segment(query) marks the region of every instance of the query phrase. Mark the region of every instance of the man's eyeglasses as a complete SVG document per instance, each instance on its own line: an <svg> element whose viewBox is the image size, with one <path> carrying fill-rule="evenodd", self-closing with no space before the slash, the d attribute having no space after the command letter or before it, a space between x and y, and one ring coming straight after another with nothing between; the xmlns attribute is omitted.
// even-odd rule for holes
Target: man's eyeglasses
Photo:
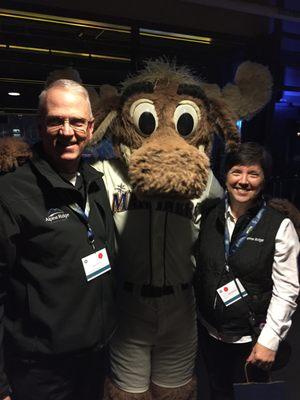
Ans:
<svg viewBox="0 0 300 400"><path fill-rule="evenodd" d="M87 120L83 118L75 118L77 117L66 118L50 116L46 118L46 124L47 130L51 132L65 127L66 122L68 124L70 128L77 132L86 132L87 128L93 123L93 120Z"/></svg>

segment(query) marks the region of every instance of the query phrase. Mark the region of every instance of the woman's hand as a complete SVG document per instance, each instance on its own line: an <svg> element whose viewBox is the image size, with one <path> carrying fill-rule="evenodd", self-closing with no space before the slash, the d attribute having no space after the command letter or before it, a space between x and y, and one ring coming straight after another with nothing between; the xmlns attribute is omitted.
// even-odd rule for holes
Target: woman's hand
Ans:
<svg viewBox="0 0 300 400"><path fill-rule="evenodd" d="M257 365L260 368L267 370L271 368L276 356L276 351L271 350L264 346L258 343L256 343L246 361L253 364Z"/></svg>

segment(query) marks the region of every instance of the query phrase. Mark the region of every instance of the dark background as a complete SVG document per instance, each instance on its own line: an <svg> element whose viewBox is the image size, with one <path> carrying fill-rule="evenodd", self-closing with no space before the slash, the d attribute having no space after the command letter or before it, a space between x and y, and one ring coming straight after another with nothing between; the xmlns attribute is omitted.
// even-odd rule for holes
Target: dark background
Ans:
<svg viewBox="0 0 300 400"><path fill-rule="evenodd" d="M274 88L272 100L263 111L250 121L242 121L241 136L243 141L252 140L264 144L273 156L274 168L270 191L272 195L287 198L300 207L300 0L156 0L146 1L140 0L114 1L85 0L81 2L65 0L13 1L1 0L0 8L0 136L12 135L23 136L31 143L37 140L35 120L38 95L41 91L50 72L68 67L77 71L83 83L97 92L103 83L117 85L131 72L135 72L142 64L144 59L165 56L176 59L178 64L187 65L197 74L208 81L222 86L233 79L236 68L242 61L249 60L268 65L274 78ZM298 378L300 362L299 319L297 315L289 336L293 346L292 360L287 368L276 374L276 378L287 379L290 391L290 400L298 400L300 396L300 383ZM218 170L220 155L215 151L214 167ZM8 91L18 91L21 96L13 97L8 95ZM207 392L203 383L201 399L206 400Z"/></svg>

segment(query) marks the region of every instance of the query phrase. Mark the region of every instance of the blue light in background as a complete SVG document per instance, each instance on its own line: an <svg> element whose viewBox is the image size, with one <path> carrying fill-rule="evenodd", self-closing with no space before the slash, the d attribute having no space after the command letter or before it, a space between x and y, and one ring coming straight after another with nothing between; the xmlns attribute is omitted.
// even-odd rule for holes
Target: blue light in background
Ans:
<svg viewBox="0 0 300 400"><path fill-rule="evenodd" d="M282 100L281 98L280 102L285 102L291 105L298 106L300 106L300 68L287 67L285 68L284 77L284 86L290 86L291 88L299 88L299 90L288 90L283 91L282 96Z"/></svg>
<svg viewBox="0 0 300 400"><path fill-rule="evenodd" d="M236 123L237 129L238 127L239 132L241 132L242 126L242 124L243 120L237 120Z"/></svg>
<svg viewBox="0 0 300 400"><path fill-rule="evenodd" d="M282 96L285 102L290 104L291 105L296 106L300 106L300 92L290 91L284 91Z"/></svg>

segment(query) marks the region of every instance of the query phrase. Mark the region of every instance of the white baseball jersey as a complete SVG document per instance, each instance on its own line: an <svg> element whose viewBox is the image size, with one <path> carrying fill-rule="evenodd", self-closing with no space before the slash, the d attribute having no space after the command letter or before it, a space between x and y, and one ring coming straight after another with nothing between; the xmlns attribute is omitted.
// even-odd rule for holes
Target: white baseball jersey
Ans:
<svg viewBox="0 0 300 400"><path fill-rule="evenodd" d="M104 179L115 222L118 253L116 265L119 275L119 279L139 285L145 285L150 284L154 286L175 285L191 282L195 264L192 255L192 248L198 235L199 226L201 217L200 212L200 203L207 198L223 197L223 190L210 170L207 186L200 199L178 201L165 199L145 200L139 200L132 191L127 172L127 167L119 160L112 160L96 162L93 167L104 174Z"/></svg>

